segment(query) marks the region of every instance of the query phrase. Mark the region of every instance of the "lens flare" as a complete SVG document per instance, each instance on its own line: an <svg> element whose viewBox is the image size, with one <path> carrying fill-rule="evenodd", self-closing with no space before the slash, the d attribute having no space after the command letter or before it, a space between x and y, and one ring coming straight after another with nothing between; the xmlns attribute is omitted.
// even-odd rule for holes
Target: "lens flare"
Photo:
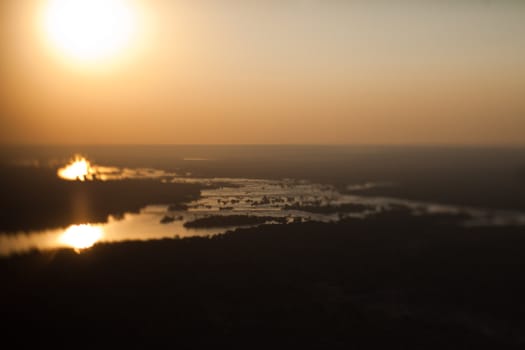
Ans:
<svg viewBox="0 0 525 350"><path fill-rule="evenodd" d="M59 241L63 244L67 246L71 247L78 251L88 248L92 246L103 237L103 231L101 227L94 226L87 224L82 224L80 225L74 225L65 230L63 234L59 237Z"/></svg>

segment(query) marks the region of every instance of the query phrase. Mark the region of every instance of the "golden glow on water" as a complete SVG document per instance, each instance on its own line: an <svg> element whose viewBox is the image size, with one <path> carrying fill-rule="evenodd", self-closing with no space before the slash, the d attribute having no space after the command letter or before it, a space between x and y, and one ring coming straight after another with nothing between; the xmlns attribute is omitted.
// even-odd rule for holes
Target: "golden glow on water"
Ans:
<svg viewBox="0 0 525 350"><path fill-rule="evenodd" d="M79 225L74 225L65 230L63 234L59 238L60 243L64 244L77 250L88 248L92 246L103 237L103 229L100 227L87 224L83 224Z"/></svg>
<svg viewBox="0 0 525 350"><path fill-rule="evenodd" d="M44 31L50 42L55 48L63 54L78 61L94 61L111 57L129 45L136 28L136 14L129 0L49 0L44 13Z"/></svg>
<svg viewBox="0 0 525 350"><path fill-rule="evenodd" d="M60 178L72 181L77 180L84 181L94 174L95 170L91 166L90 162L86 158L79 156L75 156L75 158L68 164L65 167L58 169L57 174Z"/></svg>

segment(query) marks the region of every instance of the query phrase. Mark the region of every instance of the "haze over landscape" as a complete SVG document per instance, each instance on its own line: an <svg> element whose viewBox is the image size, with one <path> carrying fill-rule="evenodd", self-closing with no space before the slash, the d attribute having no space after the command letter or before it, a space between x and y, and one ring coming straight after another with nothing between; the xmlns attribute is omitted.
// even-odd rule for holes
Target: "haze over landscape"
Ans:
<svg viewBox="0 0 525 350"><path fill-rule="evenodd" d="M4 0L0 2L0 304L3 343L26 347L124 348L377 349L523 349L525 345L525 98L525 2L516 0L328 1L306 0L261 1L213 0Z"/></svg>
<svg viewBox="0 0 525 350"><path fill-rule="evenodd" d="M105 24L84 10L85 31L81 26L56 45L57 26L49 28L46 1L2 1L0 10L2 47L0 105L1 143L194 144L294 144L392 144L522 144L525 137L525 100L525 43L521 39L525 34L525 4L520 1L247 1L126 1L132 14L122 19L124 28L113 26L119 35L129 35L125 42L98 39L106 37L93 29ZM81 46L96 39L105 45L121 45L109 55L96 55Z"/></svg>

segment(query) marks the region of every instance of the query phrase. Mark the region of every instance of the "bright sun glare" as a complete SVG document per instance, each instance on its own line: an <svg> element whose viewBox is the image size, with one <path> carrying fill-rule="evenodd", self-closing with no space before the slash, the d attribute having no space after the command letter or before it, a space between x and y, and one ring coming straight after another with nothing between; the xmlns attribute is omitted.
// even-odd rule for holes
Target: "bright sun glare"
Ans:
<svg viewBox="0 0 525 350"><path fill-rule="evenodd" d="M76 156L69 164L62 168L58 169L57 174L60 178L72 181L77 180L84 181L94 175L95 171L91 166L90 162L85 158L80 156Z"/></svg>
<svg viewBox="0 0 525 350"><path fill-rule="evenodd" d="M44 15L44 25L46 34L54 47L64 54L78 61L95 61L108 58L113 56L130 44L131 40L136 29L136 12L129 0L49 0Z"/></svg>
<svg viewBox="0 0 525 350"><path fill-rule="evenodd" d="M64 244L77 250L88 248L94 245L98 241L102 238L103 234L102 228L94 226L87 224L83 224L79 225L74 225L65 230L63 234L59 237L60 242Z"/></svg>

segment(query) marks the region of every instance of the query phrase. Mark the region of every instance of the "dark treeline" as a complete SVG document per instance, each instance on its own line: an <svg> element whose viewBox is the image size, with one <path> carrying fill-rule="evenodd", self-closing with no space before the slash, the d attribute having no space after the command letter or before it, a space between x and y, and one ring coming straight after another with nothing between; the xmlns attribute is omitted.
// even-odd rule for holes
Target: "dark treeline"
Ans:
<svg viewBox="0 0 525 350"><path fill-rule="evenodd" d="M525 239L522 228L463 228L440 216L413 217L402 211L375 215L365 220L348 220L332 224L313 223L265 226L241 230L210 238L194 238L98 245L79 254L69 250L41 252L0 260L1 291L0 300L3 322L3 341L14 340L18 346L38 345L87 347L177 348L200 348L226 345L230 348L277 348L412 349L517 349L525 346L525 274Z"/></svg>
<svg viewBox="0 0 525 350"><path fill-rule="evenodd" d="M184 226L188 228L200 228L223 227L234 226L253 225L262 224L266 222L272 221L278 223L286 223L287 218L283 217L260 216L250 215L226 215L222 216L218 215L211 215L204 217L200 218L184 223Z"/></svg>
<svg viewBox="0 0 525 350"><path fill-rule="evenodd" d="M38 160L40 165L47 164L52 159L62 159L65 163L74 153L81 153L97 164L102 165L132 168L155 168L184 174L189 171L194 177L240 177L274 179L288 178L309 180L318 183L334 185L340 190L345 190L347 185L356 185L371 182L388 183L392 185L356 192L356 194L387 196L450 204L502 209L525 210L525 147L519 147L371 146L259 145L212 145L118 146L16 146L0 148L0 164L11 164L14 160L27 159ZM210 161L184 161L184 157L203 158Z"/></svg>
<svg viewBox="0 0 525 350"><path fill-rule="evenodd" d="M301 204L285 205L284 208L286 210L299 210L312 213L332 214L337 213L343 213L362 212L368 209L371 209L371 206L360 204L350 203L346 204L330 205L326 205L319 203L314 204Z"/></svg>
<svg viewBox="0 0 525 350"><path fill-rule="evenodd" d="M181 184L163 183L158 180L85 181L65 181L58 178L54 169L44 168L14 167L0 167L0 232L13 232L23 230L33 230L54 228L67 226L71 224L105 222L109 214L118 216L128 212L136 212L148 204L174 204L198 198L202 186L195 184Z"/></svg>

